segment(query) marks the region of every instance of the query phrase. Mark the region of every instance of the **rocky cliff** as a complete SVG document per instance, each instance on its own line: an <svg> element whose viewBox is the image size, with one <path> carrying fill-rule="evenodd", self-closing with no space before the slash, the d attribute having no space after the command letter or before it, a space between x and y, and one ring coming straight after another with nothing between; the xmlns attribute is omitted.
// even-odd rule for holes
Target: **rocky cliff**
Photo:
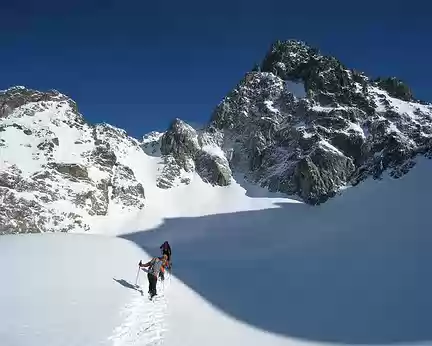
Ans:
<svg viewBox="0 0 432 346"><path fill-rule="evenodd" d="M266 187L270 190L298 196L308 203L315 204L321 203L333 196L344 186L357 183L370 176L378 179L386 169L395 179L406 173L414 164L413 158L419 154L429 155L432 147L432 105L415 99L407 85L395 78L380 78L373 80L363 74L348 68L335 58L322 55L318 50L298 41L290 40L273 44L260 66L247 74L216 108L207 127L198 133L179 121L164 134L160 144L163 149L160 153L169 160L170 174L164 175L164 180L172 181L181 174L181 167L188 171L197 168L197 154L210 145L215 156L205 164L208 173L204 176L209 182L218 185L230 184L232 173L242 173L248 180ZM196 171L200 174L203 169L201 164Z"/></svg>

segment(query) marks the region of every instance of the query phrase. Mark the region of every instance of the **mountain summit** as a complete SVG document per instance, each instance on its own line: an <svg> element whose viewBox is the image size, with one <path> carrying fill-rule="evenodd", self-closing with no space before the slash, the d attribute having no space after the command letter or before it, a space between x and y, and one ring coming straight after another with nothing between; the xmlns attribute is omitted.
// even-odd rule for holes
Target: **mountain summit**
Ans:
<svg viewBox="0 0 432 346"><path fill-rule="evenodd" d="M247 179L271 190L299 196L307 203L315 204L324 202L346 184L356 184L369 176L378 178L386 168L395 179L407 172L414 164L413 158L418 154L429 154L432 146L432 105L414 99L407 85L395 78L382 78L372 80L361 73L347 68L335 58L322 55L315 49L302 42L291 40L273 44L257 71L249 72L216 108L207 127L198 134L194 133L188 139L197 138L203 149L211 147L212 157L221 160L226 158L230 164L224 166L223 173L226 177L229 171L243 174ZM188 171L183 159L195 156L187 152L178 160L173 151L165 150L164 154L177 162L177 166ZM183 146L189 140L178 140L169 130L164 136L169 137L179 146ZM212 184L223 185L229 184L229 179L208 179Z"/></svg>
<svg viewBox="0 0 432 346"><path fill-rule="evenodd" d="M197 130L180 119L174 119L165 133L152 132L139 141L128 136L125 131L106 124L92 125L86 122L72 99L56 91L41 92L17 86L0 92L0 198L4 207L0 212L0 233L80 230L91 228L94 221L119 211L124 214L145 209L147 189L165 190L192 184L195 178L215 186L227 186L244 180L272 191L299 197L305 202L313 205L325 202L346 186L358 184L368 177L380 178L385 170L397 179L414 167L416 155L431 156L432 140L432 105L416 99L409 87L396 78L371 79L362 73L348 68L335 58L323 55L300 40L276 41L265 56L261 64L248 73L216 107L206 126ZM156 159L157 165L145 166L148 158Z"/></svg>

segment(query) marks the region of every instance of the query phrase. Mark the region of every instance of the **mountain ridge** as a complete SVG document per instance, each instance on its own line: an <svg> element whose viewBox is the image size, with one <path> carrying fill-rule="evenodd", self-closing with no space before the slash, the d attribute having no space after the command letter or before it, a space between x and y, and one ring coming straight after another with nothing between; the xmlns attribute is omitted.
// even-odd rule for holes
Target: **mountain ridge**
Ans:
<svg viewBox="0 0 432 346"><path fill-rule="evenodd" d="M19 86L0 91L0 148L2 152L0 172L0 197L6 208L0 212L0 233L89 230L94 219L110 215L110 210L118 210L122 213L134 213L146 207L145 188L151 183L143 178L143 163L148 156L159 162L154 174L156 188L164 190L191 184L198 179L215 186L230 186L239 174L248 182L301 199L306 203L314 205L324 203L348 186L358 184L369 177L379 179L385 171L395 178L400 178L414 166L416 155L432 156L432 104L416 99L408 86L395 77L371 79L362 73L345 67L337 58L322 55L318 50L301 41L289 40L274 42L259 66L248 72L215 108L205 126L195 128L175 117L165 132L152 131L139 139L129 136L125 130L105 123L91 124L87 122L72 99L56 90L42 92Z"/></svg>

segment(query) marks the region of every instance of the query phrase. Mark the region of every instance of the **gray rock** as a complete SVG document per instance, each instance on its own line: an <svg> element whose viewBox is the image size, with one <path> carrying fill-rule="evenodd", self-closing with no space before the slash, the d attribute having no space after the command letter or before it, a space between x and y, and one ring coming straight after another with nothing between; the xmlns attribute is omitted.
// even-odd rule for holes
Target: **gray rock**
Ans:
<svg viewBox="0 0 432 346"><path fill-rule="evenodd" d="M134 206L140 209L144 208L144 204L145 196L144 189L141 183L136 180L134 173L129 167L119 164L116 167L112 181L112 199L118 202L120 202L125 206Z"/></svg>
<svg viewBox="0 0 432 346"><path fill-rule="evenodd" d="M168 130L164 134L161 139L161 145L160 150L162 155L173 155L178 161L183 161L185 157L194 157L196 153L199 149L198 145L197 134L195 130L190 126L184 122L177 118L171 124Z"/></svg>
<svg viewBox="0 0 432 346"><path fill-rule="evenodd" d="M88 173L87 168L81 165L70 163L72 164L60 163L50 163L47 167L54 169L63 174L69 178L74 178L80 180L81 179L87 180L88 178Z"/></svg>
<svg viewBox="0 0 432 346"><path fill-rule="evenodd" d="M203 152L197 156L195 160L196 164L196 170L199 175L204 181L214 185L225 186L229 185L231 183L232 179L231 171L229 167L228 161L223 159L219 157L214 157L207 153Z"/></svg>
<svg viewBox="0 0 432 346"><path fill-rule="evenodd" d="M182 168L176 160L172 155L166 155L162 158L164 159L164 163L161 174L158 176L156 184L158 188L166 189L173 188L176 184L176 180L185 180L181 176Z"/></svg>
<svg viewBox="0 0 432 346"><path fill-rule="evenodd" d="M15 189L18 184L22 181L22 176L21 178L22 171L15 165L11 166L8 170L0 171L0 187L4 187L10 189Z"/></svg>
<svg viewBox="0 0 432 346"><path fill-rule="evenodd" d="M322 149L318 147L310 154L306 157L300 160L296 166L294 177L298 189L297 193L307 202L311 204L318 204L324 202L330 197L334 196L337 191L348 181L355 169L354 165L350 159L344 156L331 151Z"/></svg>
<svg viewBox="0 0 432 346"><path fill-rule="evenodd" d="M90 215L94 215L103 216L107 214L109 201L108 198L108 187L104 184L100 184L97 189L91 190L84 193L78 194L75 196L74 203L78 206L86 210Z"/></svg>
<svg viewBox="0 0 432 346"><path fill-rule="evenodd" d="M142 143L140 145L142 149L146 154L150 156L157 157L161 156L161 139L163 135L163 133L155 132L157 131L152 131L143 137Z"/></svg>
<svg viewBox="0 0 432 346"><path fill-rule="evenodd" d="M320 54L319 50L311 47L303 42L292 40L286 41L278 41L274 43L263 61L261 68L261 72L271 72L278 76L284 80L297 81L303 81L308 97L316 101L321 105L335 107L340 104L355 106L368 112L373 112L373 104L367 96L363 93L358 93L357 84L361 88L366 88L368 79L362 75L349 70L339 61L336 58Z"/></svg>
<svg viewBox="0 0 432 346"><path fill-rule="evenodd" d="M375 81L377 85L388 92L392 96L400 99L406 101L414 101L414 98L412 92L408 86L401 80L394 77L387 78L377 78Z"/></svg>
<svg viewBox="0 0 432 346"><path fill-rule="evenodd" d="M54 140L51 140L47 139L37 145L37 148L42 151L43 151L47 154L49 154L53 153L55 145Z"/></svg>
<svg viewBox="0 0 432 346"><path fill-rule="evenodd" d="M336 132L330 135L330 143L344 153L348 157L353 159L355 164L360 165L363 161L363 147L365 143L365 139L361 135L357 133Z"/></svg>
<svg viewBox="0 0 432 346"><path fill-rule="evenodd" d="M228 162L224 156L220 157L206 152L205 147L209 145L217 145L213 141L215 136L214 133L210 135L199 133L189 125L179 119L175 119L171 124L168 130L162 136L160 142L160 151L164 159L165 164L160 177L158 179L157 186L166 189L175 186L176 182L183 183L189 183L190 179L182 176L182 169L186 172L191 172L195 170L203 180L213 185L219 185L223 186L231 184L231 172Z"/></svg>
<svg viewBox="0 0 432 346"><path fill-rule="evenodd" d="M81 228L85 230L89 230L89 226L84 223L80 215L73 213L67 213L63 212L59 214L55 211L47 208L35 200L29 200L22 198L17 198L13 192L4 188L0 188L0 198L3 202L3 204L9 206L6 208L0 208L0 235L18 233L38 233L42 231L51 231L45 226L51 223L55 226L59 226L58 231L63 232L67 232L77 227Z"/></svg>
<svg viewBox="0 0 432 346"><path fill-rule="evenodd" d="M105 168L110 170L116 164L117 160L117 158L114 152L109 148L109 144L105 144L105 145L100 144L92 151L91 155L90 153L92 159L95 163L104 167Z"/></svg>

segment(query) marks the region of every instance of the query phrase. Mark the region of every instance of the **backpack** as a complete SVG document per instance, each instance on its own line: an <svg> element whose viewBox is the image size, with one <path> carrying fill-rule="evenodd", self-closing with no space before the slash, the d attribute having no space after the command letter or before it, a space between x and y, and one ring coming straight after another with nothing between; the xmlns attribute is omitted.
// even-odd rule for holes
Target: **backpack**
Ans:
<svg viewBox="0 0 432 346"><path fill-rule="evenodd" d="M150 266L148 272L156 276L158 276L162 266L162 262L159 258L155 257L157 258L152 259L151 265Z"/></svg>

